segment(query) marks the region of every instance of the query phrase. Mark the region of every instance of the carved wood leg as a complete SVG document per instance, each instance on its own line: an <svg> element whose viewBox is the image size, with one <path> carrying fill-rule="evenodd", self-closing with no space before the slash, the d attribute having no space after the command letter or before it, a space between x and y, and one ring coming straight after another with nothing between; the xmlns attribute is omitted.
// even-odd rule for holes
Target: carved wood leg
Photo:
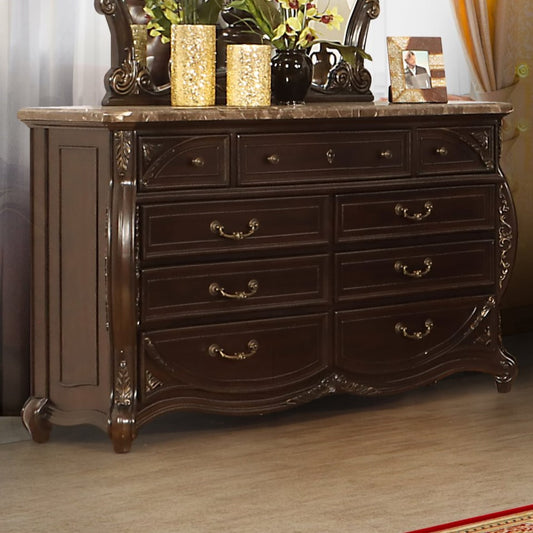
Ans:
<svg viewBox="0 0 533 533"><path fill-rule="evenodd" d="M518 370L517 364L513 356L502 348L499 351L499 362L503 372L495 377L498 392L503 393L510 392L513 379L517 376Z"/></svg>
<svg viewBox="0 0 533 533"><path fill-rule="evenodd" d="M115 405L111 414L111 420L109 429L109 433L115 453L126 453L130 451L132 443L136 436L136 431L135 422L132 411L128 407L117 405Z"/></svg>
<svg viewBox="0 0 533 533"><path fill-rule="evenodd" d="M47 398L30 397L26 402L21 411L22 421L30 434L33 441L39 443L48 442L52 426L47 417L46 410L46 406L48 402Z"/></svg>

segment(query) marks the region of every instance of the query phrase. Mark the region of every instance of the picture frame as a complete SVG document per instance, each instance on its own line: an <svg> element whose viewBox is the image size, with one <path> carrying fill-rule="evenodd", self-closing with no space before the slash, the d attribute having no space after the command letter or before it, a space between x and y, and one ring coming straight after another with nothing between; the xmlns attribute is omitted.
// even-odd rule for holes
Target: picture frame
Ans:
<svg viewBox="0 0 533 533"><path fill-rule="evenodd" d="M417 37L405 36L403 37L387 37L387 46L391 84L390 89L389 100L394 103L447 103L447 92L442 41L440 37Z"/></svg>

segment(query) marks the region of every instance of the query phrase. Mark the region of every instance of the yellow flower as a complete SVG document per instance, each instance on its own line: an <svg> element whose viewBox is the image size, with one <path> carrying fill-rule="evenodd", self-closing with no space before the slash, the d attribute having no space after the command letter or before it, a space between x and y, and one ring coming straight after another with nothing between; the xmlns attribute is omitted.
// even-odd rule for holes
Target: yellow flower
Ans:
<svg viewBox="0 0 533 533"><path fill-rule="evenodd" d="M299 19L295 17L289 17L285 22L280 24L275 30L274 33L273 40L278 40L285 36L291 38L297 36L297 33L301 31L302 27L301 23Z"/></svg>
<svg viewBox="0 0 533 533"><path fill-rule="evenodd" d="M308 27L305 27L301 33L298 40L297 45L302 48L306 48L312 45L312 44L318 37L315 31Z"/></svg>
<svg viewBox="0 0 533 533"><path fill-rule="evenodd" d="M335 29L340 30L340 24L345 20L342 16L338 14L338 10L337 7L334 7L330 10L326 10L324 14L321 16L320 21L321 22L329 27L329 29Z"/></svg>

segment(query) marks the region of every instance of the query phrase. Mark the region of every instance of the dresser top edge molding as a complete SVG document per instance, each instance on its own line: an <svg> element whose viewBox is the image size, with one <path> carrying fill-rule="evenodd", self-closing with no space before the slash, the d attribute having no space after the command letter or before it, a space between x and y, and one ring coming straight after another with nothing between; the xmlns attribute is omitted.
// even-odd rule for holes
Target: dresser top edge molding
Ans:
<svg viewBox="0 0 533 533"><path fill-rule="evenodd" d="M44 107L23 108L18 113L18 118L29 125L61 123L69 123L73 125L124 124L207 121L250 120L324 119L343 119L357 118L452 115L475 115L486 114L504 115L512 112L512 105L504 102L461 101L447 104L434 104L428 103L412 104L364 103L337 102L327 103L312 103L294 106L242 107L217 106L198 108L151 106L119 107L90 107L86 106Z"/></svg>

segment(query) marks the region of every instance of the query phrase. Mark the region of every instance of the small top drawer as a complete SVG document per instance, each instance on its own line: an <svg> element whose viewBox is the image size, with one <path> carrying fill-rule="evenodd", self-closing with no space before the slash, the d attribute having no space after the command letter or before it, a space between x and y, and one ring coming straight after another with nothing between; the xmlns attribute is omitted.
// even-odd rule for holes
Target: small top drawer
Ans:
<svg viewBox="0 0 533 533"><path fill-rule="evenodd" d="M492 127L470 128L433 128L419 129L417 133L419 148L418 174L424 175L462 173L493 172L496 167L495 150L495 133Z"/></svg>
<svg viewBox="0 0 533 533"><path fill-rule="evenodd" d="M245 185L344 180L357 178L403 176L410 175L410 135L408 131L360 131L356 132L322 132L295 134L289 133L262 135L241 135L238 140L239 164L239 183Z"/></svg>
<svg viewBox="0 0 533 533"><path fill-rule="evenodd" d="M328 221L330 214L330 204L328 196L312 196L310 197L285 197L279 198L177 203L144 205L140 206L141 248L142 259L148 259L166 257L229 253L263 249L284 248L292 249L303 246L328 244Z"/></svg>
<svg viewBox="0 0 533 533"><path fill-rule="evenodd" d="M463 186L444 188L417 189L406 191L384 192L360 194L340 195L337 199L336 226L336 241L340 243L411 235L415 236L473 231L486 231L494 228L495 197L495 189L493 185L480 186Z"/></svg>
<svg viewBox="0 0 533 533"><path fill-rule="evenodd" d="M223 187L229 185L229 136L222 135L218 136L186 137L177 136L169 137L149 137L143 136L139 139L140 155L139 167L140 171L139 190L144 191L207 187Z"/></svg>

